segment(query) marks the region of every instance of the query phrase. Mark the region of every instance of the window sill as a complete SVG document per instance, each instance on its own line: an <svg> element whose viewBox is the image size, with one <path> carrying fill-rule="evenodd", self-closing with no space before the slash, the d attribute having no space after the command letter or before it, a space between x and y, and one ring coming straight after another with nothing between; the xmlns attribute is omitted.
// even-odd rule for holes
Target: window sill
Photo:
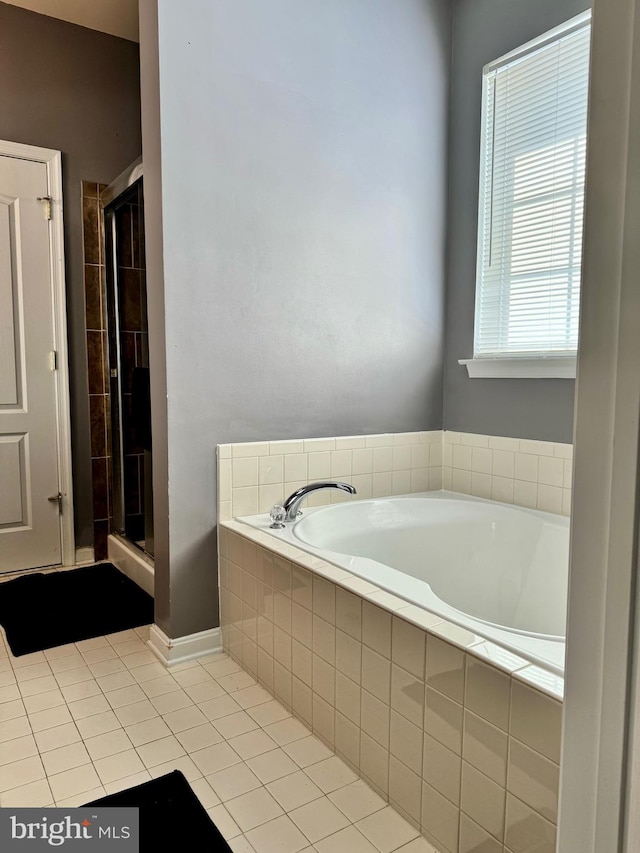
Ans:
<svg viewBox="0 0 640 853"><path fill-rule="evenodd" d="M577 361L575 357L551 357L547 358L521 358L509 359L499 358L461 359L458 363L467 367L469 378L516 378L525 379L550 378L575 379Z"/></svg>

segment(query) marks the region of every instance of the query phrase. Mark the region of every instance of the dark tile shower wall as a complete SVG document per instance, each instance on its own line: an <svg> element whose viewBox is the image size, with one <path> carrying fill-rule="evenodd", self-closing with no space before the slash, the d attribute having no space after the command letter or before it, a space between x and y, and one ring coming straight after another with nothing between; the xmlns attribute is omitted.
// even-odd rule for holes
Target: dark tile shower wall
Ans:
<svg viewBox="0 0 640 853"><path fill-rule="evenodd" d="M144 539L144 440L141 436L140 426L135 417L134 392L141 390L134 387L136 380L136 368L148 368L148 343L146 309L146 291L143 207L142 190L139 185L136 197L118 209L117 228L121 363L123 443L124 454L125 531L128 538L137 541Z"/></svg>
<svg viewBox="0 0 640 853"><path fill-rule="evenodd" d="M87 344L91 442L92 481L95 560L105 559L107 555L107 537L110 530L110 408L109 403L108 352L103 229L102 216L99 196L105 185L82 181L85 309Z"/></svg>

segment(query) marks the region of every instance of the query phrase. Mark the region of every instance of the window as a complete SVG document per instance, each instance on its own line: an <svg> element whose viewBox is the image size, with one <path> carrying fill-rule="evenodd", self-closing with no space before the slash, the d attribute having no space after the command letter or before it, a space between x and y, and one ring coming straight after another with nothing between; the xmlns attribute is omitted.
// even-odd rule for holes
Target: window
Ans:
<svg viewBox="0 0 640 853"><path fill-rule="evenodd" d="M483 77L483 103L474 352L474 359L466 362L470 375L574 375L578 335L587 121L590 32L590 13L586 13L485 67Z"/></svg>

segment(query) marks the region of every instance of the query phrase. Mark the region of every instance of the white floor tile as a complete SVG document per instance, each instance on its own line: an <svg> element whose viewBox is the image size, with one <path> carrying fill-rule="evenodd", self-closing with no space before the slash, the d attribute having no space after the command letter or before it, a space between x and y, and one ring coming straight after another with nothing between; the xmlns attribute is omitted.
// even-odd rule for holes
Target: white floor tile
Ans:
<svg viewBox="0 0 640 853"><path fill-rule="evenodd" d="M45 675L45 676L27 681L20 682L18 693L23 697L34 696L38 694L58 689L58 685L53 675ZM6 701L10 698L19 698L19 695L7 697L6 699L0 699L0 701ZM10 688L2 688L6 690Z"/></svg>
<svg viewBox="0 0 640 853"><path fill-rule="evenodd" d="M204 680L193 684L183 685L183 688L193 701L198 704L211 699L226 695L224 689L213 679L210 678L205 681Z"/></svg>
<svg viewBox="0 0 640 853"><path fill-rule="evenodd" d="M165 775L175 770L180 770L189 782L202 778L202 773L189 756L185 755L149 768L150 775L155 778Z"/></svg>
<svg viewBox="0 0 640 853"><path fill-rule="evenodd" d="M38 754L38 748L35 740L32 735L26 735L0 744L0 766L34 756Z"/></svg>
<svg viewBox="0 0 640 853"><path fill-rule="evenodd" d="M92 670L87 666L86 665L69 670L62 671L55 674L55 678L58 684L61 688L87 680L93 679L94 677Z"/></svg>
<svg viewBox="0 0 640 853"><path fill-rule="evenodd" d="M228 694L202 702L198 702L198 706L209 720L215 720L227 715L235 713L242 710L238 704Z"/></svg>
<svg viewBox="0 0 640 853"><path fill-rule="evenodd" d="M83 738L89 738L122 728L120 722L113 711L109 710L77 721L77 727Z"/></svg>
<svg viewBox="0 0 640 853"><path fill-rule="evenodd" d="M0 705L0 722L2 722L17 718L25 715L26 713L25 707L21 698L1 703Z"/></svg>
<svg viewBox="0 0 640 853"><path fill-rule="evenodd" d="M329 798L352 822L356 822L381 809L387 805L385 801L362 781L358 780L329 794Z"/></svg>
<svg viewBox="0 0 640 853"><path fill-rule="evenodd" d="M248 715L244 710L239 712L219 718L216 722L216 727L223 737L228 740L245 733L259 729L258 725L253 718Z"/></svg>
<svg viewBox="0 0 640 853"><path fill-rule="evenodd" d="M207 719L203 713L194 705L165 714L163 718L168 727L176 734L188 729L207 723Z"/></svg>
<svg viewBox="0 0 640 853"><path fill-rule="evenodd" d="M277 802L265 788L261 786L256 789L226 802L225 805L232 817L243 832L254 828L283 814L283 810Z"/></svg>
<svg viewBox="0 0 640 853"><path fill-rule="evenodd" d="M139 772L145 769L143 762L135 750L131 749L114 755L99 759L94 762L95 768L100 777L100 781L105 784Z"/></svg>
<svg viewBox="0 0 640 853"><path fill-rule="evenodd" d="M247 709L247 713L262 727L288 718L292 715L277 701L272 699L268 702Z"/></svg>
<svg viewBox="0 0 640 853"><path fill-rule="evenodd" d="M194 780L191 784L192 789L200 801L204 808L209 808L214 806L220 804L220 799L207 780L203 778Z"/></svg>
<svg viewBox="0 0 640 853"><path fill-rule="evenodd" d="M173 735L171 735L137 747L137 751L147 769L172 760L185 755L185 751L181 745Z"/></svg>
<svg viewBox="0 0 640 853"><path fill-rule="evenodd" d="M359 853L378 853L377 849L353 826L349 826L322 840L316 842L315 849L320 853Z"/></svg>
<svg viewBox="0 0 640 853"><path fill-rule="evenodd" d="M66 705L37 712L29 715L29 721L34 733L48 728L52 728L72 721L72 717Z"/></svg>
<svg viewBox="0 0 640 853"><path fill-rule="evenodd" d="M274 740L267 735L263 729L258 729L232 738L228 741L231 747L245 760L273 749L277 746Z"/></svg>
<svg viewBox="0 0 640 853"><path fill-rule="evenodd" d="M124 726L133 725L159 716L159 713L152 703L146 699L142 701L116 709L115 714L120 723Z"/></svg>
<svg viewBox="0 0 640 853"><path fill-rule="evenodd" d="M226 743L223 742L194 752L190 754L191 758L205 776L207 776L226 767L240 763L241 760L238 754Z"/></svg>
<svg viewBox="0 0 640 853"><path fill-rule="evenodd" d="M308 839L314 843L348 826L350 822L341 811L334 806L327 798L323 797L291 811L288 815Z"/></svg>
<svg viewBox="0 0 640 853"><path fill-rule="evenodd" d="M208 783L222 802L235 798L262 786L261 780L243 763L220 770L206 777Z"/></svg>
<svg viewBox="0 0 640 853"><path fill-rule="evenodd" d="M322 790L301 770L297 771L267 784L266 787L283 809L287 812L313 801L323 796Z"/></svg>
<svg viewBox="0 0 640 853"><path fill-rule="evenodd" d="M90 763L91 759L84 744L79 742L73 744L59 747L42 754L42 761L48 776Z"/></svg>
<svg viewBox="0 0 640 853"><path fill-rule="evenodd" d="M137 684L111 691L106 695L109 705L114 709L121 708L144 700L146 697L141 688Z"/></svg>
<svg viewBox="0 0 640 853"><path fill-rule="evenodd" d="M103 694L98 695L68 703L68 707L73 717L76 721L105 712L109 710L109 703Z"/></svg>
<svg viewBox="0 0 640 853"><path fill-rule="evenodd" d="M47 777L53 797L56 802L73 796L81 793L90 791L101 786L101 781L97 774L93 765L89 764Z"/></svg>
<svg viewBox="0 0 640 853"><path fill-rule="evenodd" d="M381 853L390 853L418 836L419 833L392 808L389 806L363 819L354 825L368 838Z"/></svg>
<svg viewBox="0 0 640 853"><path fill-rule="evenodd" d="M11 719L6 721L0 722L0 743L6 742L15 738L31 734L32 732L27 715Z"/></svg>
<svg viewBox="0 0 640 853"><path fill-rule="evenodd" d="M284 815L247 832L246 836L256 853L273 853L277 851L281 853L298 853L309 846L308 840L288 816Z"/></svg>
<svg viewBox="0 0 640 853"><path fill-rule="evenodd" d="M240 829L224 806L220 804L207 809L207 812L222 834L227 838L232 838L240 834Z"/></svg>
<svg viewBox="0 0 640 853"><path fill-rule="evenodd" d="M102 676L97 678L97 682L101 690L106 693L129 686L133 685L137 682L135 680L129 671L125 669L121 671Z"/></svg>
<svg viewBox="0 0 640 853"><path fill-rule="evenodd" d="M266 752L247 760L246 763L261 781L266 784L296 772L299 768L290 756L281 748Z"/></svg>
<svg viewBox="0 0 640 853"><path fill-rule="evenodd" d="M150 698L151 703L159 714L167 714L193 705L193 701L183 690L179 689L168 693L152 697Z"/></svg>
<svg viewBox="0 0 640 853"><path fill-rule="evenodd" d="M40 756L36 755L3 765L0 769L0 794L13 788L25 785L38 780L45 778L46 774Z"/></svg>
<svg viewBox="0 0 640 853"><path fill-rule="evenodd" d="M60 688L60 691L67 703L100 695L101 689L97 681L93 679L91 679Z"/></svg>
<svg viewBox="0 0 640 853"><path fill-rule="evenodd" d="M326 794L330 793L344 786L355 782L358 778L354 772L343 762L338 758L332 755L332 757L310 766L306 768L306 773L321 789Z"/></svg>
<svg viewBox="0 0 640 853"><path fill-rule="evenodd" d="M171 731L161 717L156 717L127 727L126 726L125 730L134 747L138 747L171 735Z"/></svg>
<svg viewBox="0 0 640 853"><path fill-rule="evenodd" d="M132 743L126 733L123 729L118 729L83 740L92 760L95 760L132 749Z"/></svg>
<svg viewBox="0 0 640 853"><path fill-rule="evenodd" d="M301 739L307 737L311 734L310 730L298 720L292 717L285 719L264 726L265 731L281 746Z"/></svg>
<svg viewBox="0 0 640 853"><path fill-rule="evenodd" d="M144 783L150 781L152 777L146 769L137 773L104 785L107 794L112 794Z"/></svg>
<svg viewBox="0 0 640 853"><path fill-rule="evenodd" d="M44 710L65 705L65 700L61 691L56 688L50 691L29 696L25 696L23 700L25 709L28 715Z"/></svg>
<svg viewBox="0 0 640 853"><path fill-rule="evenodd" d="M41 779L26 785L17 787L2 793L2 808L11 807L44 807L53 805L54 799L47 779Z"/></svg>
<svg viewBox="0 0 640 853"><path fill-rule="evenodd" d="M331 751L314 736L309 736L285 745L283 749L302 769L332 756Z"/></svg>
<svg viewBox="0 0 640 853"><path fill-rule="evenodd" d="M68 745L79 741L82 739L79 731L74 723L66 723L66 724L42 731L34 735L37 746L41 754L53 749Z"/></svg>
<svg viewBox="0 0 640 853"><path fill-rule="evenodd" d="M182 745L186 752L191 753L222 742L223 738L211 723L206 723L202 725L176 733L176 738Z"/></svg>

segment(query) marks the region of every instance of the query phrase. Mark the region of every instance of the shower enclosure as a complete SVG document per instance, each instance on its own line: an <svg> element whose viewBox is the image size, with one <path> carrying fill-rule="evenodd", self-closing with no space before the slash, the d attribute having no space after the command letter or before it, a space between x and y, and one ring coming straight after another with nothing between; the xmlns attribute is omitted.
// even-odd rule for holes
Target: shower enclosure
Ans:
<svg viewBox="0 0 640 853"><path fill-rule="evenodd" d="M152 557L154 552L153 541L152 460L146 277L145 257L143 181L141 164L137 163L124 173L103 193L110 384L113 530L123 536L136 547Z"/></svg>

